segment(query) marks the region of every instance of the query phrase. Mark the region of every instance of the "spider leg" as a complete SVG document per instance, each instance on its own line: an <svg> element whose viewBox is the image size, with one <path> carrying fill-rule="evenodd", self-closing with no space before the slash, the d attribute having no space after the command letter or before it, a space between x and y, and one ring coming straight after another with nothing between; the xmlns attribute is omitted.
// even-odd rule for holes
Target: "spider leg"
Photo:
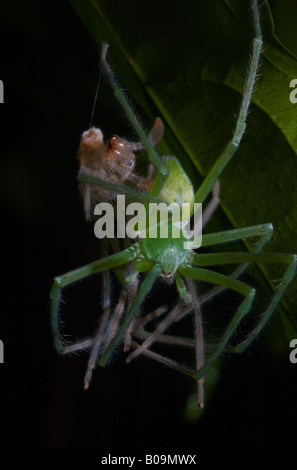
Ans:
<svg viewBox="0 0 297 470"><path fill-rule="evenodd" d="M123 314L126 302L127 294L127 287L123 287L121 291L119 298L119 300L113 312L111 321L108 330L105 342L105 347L108 345L114 336L116 332L122 316Z"/></svg>
<svg viewBox="0 0 297 470"><path fill-rule="evenodd" d="M150 338L151 342L152 343L148 346L152 346L153 342L184 346L188 346L195 347L194 340L190 338L179 337L161 334L160 335L156 334L156 329L152 332L145 331L144 326L149 323L156 319L162 315L167 311L167 306L159 307L159 308L137 321L133 329L133 335L141 339L145 339ZM193 306L186 305L181 301L177 304L179 307L179 311L174 318L170 313L167 314L173 319L168 323L167 328L173 323L178 321L183 318L193 310ZM151 335L155 335L152 341ZM155 326L157 327L161 324L159 323Z"/></svg>
<svg viewBox="0 0 297 470"><path fill-rule="evenodd" d="M104 294L103 301L103 314L97 332L93 338L92 347L89 358L87 368L84 379L84 389L87 390L89 386L92 377L92 373L97 361L98 353L103 341L106 327L110 314L110 285L109 272L103 272L103 290Z"/></svg>
<svg viewBox="0 0 297 470"><path fill-rule="evenodd" d="M149 138L144 131L141 126L129 103L129 102L124 93L119 86L115 77L106 59L108 44L104 43L102 45L101 59L100 61L102 70L112 87L115 95L118 100L122 106L135 130L137 133L139 138L148 154L150 160L159 171L163 177L163 181L167 175L168 171L158 154L155 150Z"/></svg>
<svg viewBox="0 0 297 470"><path fill-rule="evenodd" d="M96 365L99 352L103 345L106 347L110 342L114 336L121 318L123 314L128 293L134 288L135 284L134 282L130 287L124 286L121 291L118 302L114 310L109 327L108 324L110 317L110 275L108 271L104 271L103 274L103 315L99 325L98 330L94 337L91 352L89 358L88 365L84 380L84 390L88 389L90 381L92 376L92 372ZM106 256L107 252L107 239L102 240L103 251L102 256ZM136 287L137 289L137 282Z"/></svg>
<svg viewBox="0 0 297 470"><path fill-rule="evenodd" d="M168 367L170 367L177 371L182 373L188 376L193 377L193 370L187 367L183 366L182 366L177 362L173 360L160 355L155 352L148 349L144 349L142 352L143 355L155 360L155 361L159 362ZM140 345L135 341L133 339L131 345L136 349L140 347Z"/></svg>
<svg viewBox="0 0 297 470"><path fill-rule="evenodd" d="M154 171L154 167L152 163L150 163L148 167L147 178L148 180L152 180Z"/></svg>
<svg viewBox="0 0 297 470"><path fill-rule="evenodd" d="M146 202L154 202L156 203L163 202L161 199L151 194L145 194L128 187L108 182L99 178L93 177L86 174L81 174L79 178L79 183L85 183L100 186L109 190L117 194L123 194L128 196L134 199Z"/></svg>
<svg viewBox="0 0 297 470"><path fill-rule="evenodd" d="M220 192L220 187L219 180L217 180L214 185L212 191L212 198L210 202L208 204L206 208L200 216L201 218L202 216L202 223L198 223L198 221L201 222L201 219L195 220L195 224L194 229L192 235L194 238L198 235L200 231L207 223L217 208L220 202L219 196ZM186 231L189 230L190 224L190 219L186 227ZM199 208L197 212L199 218ZM196 214L197 213L194 213L194 218Z"/></svg>
<svg viewBox="0 0 297 470"><path fill-rule="evenodd" d="M147 192L150 188L152 184L152 180L141 176L135 175L134 173L130 173L126 178L126 181L129 181L135 185L141 191Z"/></svg>
<svg viewBox="0 0 297 470"><path fill-rule="evenodd" d="M237 233L240 239L242 235L245 235L241 238L245 238L249 236L260 236L259 240L251 251L251 253L256 253L260 252L263 248L269 241L273 233L273 228L271 224L265 224L259 226L249 227L245 229L238 229L239 231ZM213 288L208 292L201 296L199 300L201 305L222 292L227 288L219 286ZM234 270L229 276L235 279L241 276L246 269L250 263L244 263ZM236 235L236 231L230 230L232 231L225 231L224 239L223 241L227 241L234 240ZM218 232L218 240L222 242L221 236L224 232ZM241 231L244 230L244 232Z"/></svg>
<svg viewBox="0 0 297 470"><path fill-rule="evenodd" d="M202 218L202 227L204 227L207 223L217 208L220 202L219 196L220 192L220 187L219 180L217 180L214 185L212 191L212 198L205 210L203 211ZM194 237L195 235L195 230L194 232Z"/></svg>
<svg viewBox="0 0 297 470"><path fill-rule="evenodd" d="M83 198L83 202L84 206L85 217L86 221L91 221L91 190L89 185L87 184L85 185L83 185L82 190L81 188Z"/></svg>
<svg viewBox="0 0 297 470"><path fill-rule="evenodd" d="M124 351L128 351L131 347L132 341L132 337L135 336L141 339L146 339L153 333L144 331L144 326L148 323L161 316L168 310L167 306L163 306L156 309L152 312L148 314L143 317L139 315L134 318L130 326L127 331L129 332L125 334L125 341ZM128 338L126 338L127 334Z"/></svg>
<svg viewBox="0 0 297 470"><path fill-rule="evenodd" d="M182 274L190 278L208 282L229 288L242 294L245 298L238 308L228 327L220 341L216 349L201 369L193 374L193 378L196 380L203 378L208 371L226 347L226 346L237 327L243 318L249 311L255 295L255 289L248 285L240 281L231 278L225 275L205 269L187 266L178 268Z"/></svg>
<svg viewBox="0 0 297 470"><path fill-rule="evenodd" d="M119 175L121 176L121 178L122 182L127 181L129 181L134 184L140 189L146 191L144 190L148 190L152 182L141 176L139 176L131 172L127 172L127 170L121 167L121 166L114 162L113 165L113 171Z"/></svg>
<svg viewBox="0 0 297 470"><path fill-rule="evenodd" d="M126 362L128 363L132 361L134 359L146 349L150 347L151 345L156 339L158 337L167 329L168 325L174 321L174 318L178 315L181 308L181 304L177 304L171 311L160 323L158 326L142 344L139 348L134 351L127 357Z"/></svg>
<svg viewBox="0 0 297 470"><path fill-rule="evenodd" d="M102 304L103 312L102 318L100 320L97 331L93 339L92 346L84 379L84 389L87 390L89 386L92 377L92 373L95 366L100 348L104 339L104 335L106 327L110 314L110 304L111 306L110 297L111 293L110 282L110 275L109 271L104 271L102 275L103 277L103 300ZM102 259L108 255L108 239L104 238L101 243L101 251Z"/></svg>
<svg viewBox="0 0 297 470"><path fill-rule="evenodd" d="M226 230L221 232L217 232L209 234L204 234L202 238L202 247L225 243L237 240L241 240L246 238L257 237L261 237L261 243L268 242L273 233L273 228L272 224L263 224L259 225L253 226L237 229Z"/></svg>
<svg viewBox="0 0 297 470"><path fill-rule="evenodd" d="M263 328L277 306L285 291L295 275L297 262L297 256L295 255L280 253L238 253L215 253L216 259L214 259L214 254L200 255L199 260L194 255L193 263L202 266L207 266L224 264L229 263L263 263L267 262L288 264L282 280L263 315L260 318L257 324L248 337L248 338L234 348L234 352L242 352L255 338ZM231 337L244 316L249 310L255 294L255 290L246 284L224 275L201 268L186 267L181 269L181 272L189 277L215 283L237 291L241 293L246 297L240 306L237 311L219 344L217 350L211 357L207 364L195 375L196 379L202 377L208 370L226 346Z"/></svg>
<svg viewBox="0 0 297 470"><path fill-rule="evenodd" d="M263 42L259 17L259 9L257 0L252 0L253 18L255 27L256 35L253 41L253 48L247 80L244 88L242 100L238 117L232 139L227 145L225 149L214 165L201 185L195 195L195 202L202 203L211 191L216 181L236 151L240 143L245 130L248 111L256 79L260 56Z"/></svg>
<svg viewBox="0 0 297 470"><path fill-rule="evenodd" d="M156 336L155 340L154 338L154 342L155 342L177 346L191 347L194 348L195 346L195 341L191 338L187 338L168 335L161 334L160 336ZM151 333L143 330L137 330L133 331L133 336L135 336L140 339L146 339L150 337Z"/></svg>
<svg viewBox="0 0 297 470"><path fill-rule="evenodd" d="M142 330L145 325L150 322L154 320L162 315L167 311L167 307L165 306L163 306L156 309L152 312L148 314L143 317L136 320L133 331L133 333L135 328L135 331Z"/></svg>
<svg viewBox="0 0 297 470"><path fill-rule="evenodd" d="M126 352L130 349L131 341L131 334L135 324L137 316L138 311L135 316L132 320L125 333L124 338L124 352ZM132 305L134 301L137 294L139 284L139 280L137 276L130 287L129 292L129 299L127 307L127 311L130 311Z"/></svg>
<svg viewBox="0 0 297 470"><path fill-rule="evenodd" d="M175 276L175 280L177 288L178 291L181 298L185 303L189 303L192 301L192 297L187 288L183 280L178 271L176 271Z"/></svg>
<svg viewBox="0 0 297 470"><path fill-rule="evenodd" d="M204 344L203 337L202 318L200 304L196 291L195 285L192 279L187 279L188 287L191 293L192 299L194 306L194 321L195 343L195 351L196 367L196 371L201 370L204 364ZM197 380L198 392L198 406L201 410L204 406L204 377L202 377Z"/></svg>
<svg viewBox="0 0 297 470"><path fill-rule="evenodd" d="M289 254L290 258L285 255L284 256L283 262L290 263L282 279L281 283L278 288L276 293L272 299L271 302L262 316L254 329L244 341L243 341L234 348L234 352L239 353L243 352L252 342L256 338L267 322L277 306L280 300L287 288L290 283L294 278L296 273L297 258L296 255L290 255Z"/></svg>
<svg viewBox="0 0 297 470"><path fill-rule="evenodd" d="M70 352L72 346L67 344L62 338L60 333L59 310L62 294L62 289L67 286L73 283L98 272L117 267L128 263L135 257L137 250L137 243L129 248L118 253L106 257L64 274L56 277L54 280L50 294L51 302L51 326L55 347L58 353L63 354ZM93 341L89 338L76 344L81 344L81 347L74 349L76 350L91 346Z"/></svg>
<svg viewBox="0 0 297 470"><path fill-rule="evenodd" d="M151 289L157 277L160 273L160 267L156 264L149 270L147 275L140 287L136 296L132 304L130 310L126 314L116 334L102 355L98 363L101 366L105 366L105 365L113 351L121 339L136 313L137 313L147 294Z"/></svg>
<svg viewBox="0 0 297 470"><path fill-rule="evenodd" d="M202 266L207 265L207 266L241 262L258 263L264 263L268 262L275 263L283 263L288 265L281 282L276 291L270 303L264 313L260 318L255 328L245 340L234 348L234 352L242 352L255 338L260 332L274 311L289 284L295 276L297 261L297 255L281 253L241 253L239 252L233 253L227 252L229 253L218 253L215 262L214 259L213 254L209 254L204 258L205 255L201 255L198 262L197 258L193 257L193 264Z"/></svg>

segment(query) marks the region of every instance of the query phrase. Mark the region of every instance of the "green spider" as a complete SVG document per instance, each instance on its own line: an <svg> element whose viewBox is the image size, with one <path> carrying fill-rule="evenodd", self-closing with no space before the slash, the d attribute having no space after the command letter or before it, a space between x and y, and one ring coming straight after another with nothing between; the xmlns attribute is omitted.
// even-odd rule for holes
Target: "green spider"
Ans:
<svg viewBox="0 0 297 470"><path fill-rule="evenodd" d="M92 349L85 378L85 390L89 385L93 370L96 365L105 366L119 343L124 340L124 350L132 349L127 362L140 355L148 356L193 378L198 383L198 407L204 407L203 384L205 376L224 350L229 349L236 353L242 353L258 335L276 308L285 291L295 275L297 256L292 254L260 252L272 236L273 228L271 223L203 235L202 248L241 239L258 236L258 241L251 252L200 253L199 250L185 248L184 243L189 240L181 229L179 238L172 237L172 219L168 219L168 238L142 238L122 250L55 278L51 292L51 321L55 346L60 355L87 349ZM160 158L150 138L146 135L131 108L129 102L120 88L106 59L107 45L103 43L101 59L101 69L112 86L115 95L125 111L140 140L140 144L145 150L155 169L152 186L147 194L135 191L131 188L83 174L80 179L81 184L97 185L118 194L126 194L147 204L154 201L189 203L192 208L195 203L203 203L213 191L212 199L203 214L203 224L207 221L219 203L218 178L238 148L246 126L246 120L256 77L262 45L262 37L257 0L252 0L253 18L256 34L253 43L253 50L239 114L233 136L195 194L189 179L176 158L171 156ZM111 312L108 288L104 296L102 317L94 337L84 339L73 344L67 344L60 333L58 314L62 288L98 272L106 273L113 270L123 285L116 308ZM288 266L269 304L248 337L235 346L230 346L230 340L242 320L250 311L256 292L254 288L237 279L250 263L282 263ZM207 360L204 359L201 305L210 298L225 289L230 289L242 295L243 299L216 347ZM169 310L163 306L145 316L141 316L141 307L158 277L166 283L175 282L180 297L176 305ZM152 343L158 342L189 345L195 348L195 368L188 368L151 350ZM192 312L194 313L194 339L184 339L164 334L171 325ZM229 276L210 270L210 266L239 264L238 268ZM194 281L203 281L216 286L210 292L199 298ZM153 331L146 331L143 327L153 320L160 319L162 314L164 319L155 324ZM140 283L140 273L144 273L144 280ZM192 209L186 221L194 214ZM142 344L137 343L139 339L143 339Z"/></svg>

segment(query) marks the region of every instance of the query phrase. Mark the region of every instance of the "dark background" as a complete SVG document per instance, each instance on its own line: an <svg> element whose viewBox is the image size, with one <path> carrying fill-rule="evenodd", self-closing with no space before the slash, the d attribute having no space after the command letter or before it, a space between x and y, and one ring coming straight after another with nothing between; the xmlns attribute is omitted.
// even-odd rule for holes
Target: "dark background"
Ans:
<svg viewBox="0 0 297 470"><path fill-rule="evenodd" d="M245 355L223 361L223 373L200 420L192 419L187 408L188 396L194 392L190 381L176 373L144 359L125 367L121 353L117 353L111 365L105 370L97 370L93 385L88 392L83 392L82 385L87 356L58 357L53 348L49 320L49 293L53 277L99 257L98 247L90 226L85 223L76 179L77 169L76 153L81 133L88 127L98 74L98 48L66 1L37 2L28 1L16 6L8 2L3 8L1 19L1 76L5 90L4 103L0 107L2 122L0 189L1 194L2 264L0 337L5 345L5 363L0 365L2 447L14 449L62 448L81 449L111 449L124 448L164 450L173 449L177 452L185 447L193 453L201 449L296 448L297 387L296 374L297 366L290 363L287 357L279 358L270 366L269 355L265 349L265 341L257 344ZM275 16L277 32L287 46L297 55L295 32L297 12L293 1L271 1ZM89 311L94 325L99 304L99 280L95 279L91 287L84 285L68 292L67 299L74 295L77 311ZM107 128L120 127L120 120L102 91L101 101Z"/></svg>

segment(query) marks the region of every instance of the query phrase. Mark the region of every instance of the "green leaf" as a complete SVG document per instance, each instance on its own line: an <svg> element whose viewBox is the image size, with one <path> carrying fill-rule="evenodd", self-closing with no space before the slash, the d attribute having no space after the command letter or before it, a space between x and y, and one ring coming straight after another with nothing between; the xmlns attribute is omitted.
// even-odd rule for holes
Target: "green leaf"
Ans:
<svg viewBox="0 0 297 470"><path fill-rule="evenodd" d="M127 88L145 117L148 129L152 124L155 116L161 116L165 123L165 143L160 148L162 152L176 155L183 164L196 187L214 163L231 137L235 124L250 56L253 34L253 29L249 2L240 0L192 0L164 2L153 0L149 2L108 0L70 0L73 6L98 44L105 40L110 44L109 59L123 86ZM239 149L221 177L221 202L222 210L216 218L224 228L245 226L271 222L275 228L275 234L267 250L293 253L297 253L297 105L290 102L290 81L297 76L297 60L276 38L269 8L266 2L262 7L262 21L264 32L264 50L246 132ZM283 323L277 325L285 331L288 338L296 336L297 281L290 286L283 302ZM277 266L265 265L262 269L266 284L271 291L283 273Z"/></svg>

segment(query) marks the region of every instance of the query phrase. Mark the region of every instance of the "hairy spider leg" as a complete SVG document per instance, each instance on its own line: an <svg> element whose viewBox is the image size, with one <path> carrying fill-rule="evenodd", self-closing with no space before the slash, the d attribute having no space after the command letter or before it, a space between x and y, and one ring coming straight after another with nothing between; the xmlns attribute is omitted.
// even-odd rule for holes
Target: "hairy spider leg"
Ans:
<svg viewBox="0 0 297 470"><path fill-rule="evenodd" d="M159 265L155 263L151 268L143 281L133 302L130 309L125 316L116 334L102 355L98 362L99 366L105 366L108 360L114 349L117 345L121 339L124 333L129 326L134 316L142 304L147 294L151 289L156 279L160 274L161 270Z"/></svg>
<svg viewBox="0 0 297 470"><path fill-rule="evenodd" d="M195 349L195 356L196 372L202 369L204 365L204 346L203 331L202 322L201 305L197 295L195 285L192 279L187 279L187 284L190 290L192 296L194 309L194 327ZM197 399L198 406L201 410L204 406L204 376L197 379L197 390L198 394Z"/></svg>
<svg viewBox="0 0 297 470"><path fill-rule="evenodd" d="M193 369L185 366L182 366L176 361L156 353L155 352L148 349L144 349L142 352L143 355L148 357L159 362L168 367L172 368L177 371L182 373L192 378L193 378ZM135 340L132 340L131 345L136 349L140 346Z"/></svg>
<svg viewBox="0 0 297 470"><path fill-rule="evenodd" d="M100 352L104 351L110 343L114 336L117 330L125 309L127 298L129 299L128 310L137 293L138 285L138 279L136 278L131 284L122 286L118 301L112 313L110 311L110 275L109 271L103 271L103 287L104 291L103 300L103 315L100 319L98 331L96 333L93 338L93 344L88 361L88 365L84 381L84 389L88 388L92 377L92 373L97 363L97 359ZM125 344L127 340L125 339Z"/></svg>
<svg viewBox="0 0 297 470"><path fill-rule="evenodd" d="M193 261L194 266L208 266L226 264L235 264L244 262L253 263L281 263L289 265L284 274L282 280L275 293L270 303L264 313L260 318L256 326L246 339L234 348L234 352L243 352L250 344L260 332L267 322L274 311L285 291L295 275L297 259L297 255L282 253L245 253L236 252L234 253L229 252L225 253L218 253L217 256L216 261L214 261L213 253L200 255L199 259L194 254Z"/></svg>
<svg viewBox="0 0 297 470"><path fill-rule="evenodd" d="M93 370L95 366L97 361L97 357L101 346L104 339L104 335L105 331L110 315L111 303L110 296L111 292L110 285L110 278L109 271L103 271L102 275L103 281L102 289L103 295L102 307L103 311L102 317L100 319L97 330L93 338L92 346L89 357L87 368L84 379L84 390L88 389L91 379ZM102 259L106 257L108 253L108 240L103 238L101 246L101 257Z"/></svg>
<svg viewBox="0 0 297 470"><path fill-rule="evenodd" d="M129 290L129 299L127 307L127 311L130 311L132 305L136 297L139 285L139 280L138 273L137 275L133 280L132 286ZM124 335L124 352L128 351L130 349L131 341L131 334L139 312L136 312L136 314L134 318L133 318Z"/></svg>
<svg viewBox="0 0 297 470"><path fill-rule="evenodd" d="M116 97L125 111L133 127L137 133L139 138L148 154L149 159L158 170L160 175L158 181L158 185L154 185L152 192L152 196L158 194L163 185L165 179L168 173L167 167L166 166L156 151L149 138L146 134L132 109L123 91L119 86L110 66L106 60L108 44L104 43L102 45L101 59L100 61L102 70L113 89Z"/></svg>
<svg viewBox="0 0 297 470"><path fill-rule="evenodd" d="M60 335L59 320L58 316L62 293L63 288L73 283L98 272L118 267L128 263L134 259L136 252L136 244L122 251L98 260L59 276L55 277L50 294L51 302L51 325L55 348L59 354L66 354L71 351L71 345L67 345ZM83 349L79 345L85 344L86 347L91 347L93 343L93 338L87 338L87 339L75 344L76 351L78 349Z"/></svg>
<svg viewBox="0 0 297 470"><path fill-rule="evenodd" d="M215 351L207 363L201 370L194 374L195 378L203 377L224 349L242 319L250 309L255 293L255 289L242 282L221 274L202 268L196 266L209 266L214 265L244 263L264 263L268 262L289 264L285 272L281 282L264 313L260 318L257 325L250 334L247 339L234 348L234 352L241 352L252 342L262 329L274 311L285 291L295 275L297 260L297 255L278 253L229 253L216 253L216 260L213 253L208 254L194 255L192 262L195 266L186 266L179 268L182 274L191 278L221 285L236 291L245 296L245 300L241 303Z"/></svg>
<svg viewBox="0 0 297 470"><path fill-rule="evenodd" d="M242 294L245 298L240 305L235 314L226 333L224 335L213 354L203 367L198 371L193 373L193 377L197 380L203 378L225 348L230 338L241 321L244 316L248 313L255 295L256 290L243 282L233 279L228 276L205 269L189 266L179 267L180 272L185 276L194 279L212 283L229 288Z"/></svg>
<svg viewBox="0 0 297 470"><path fill-rule="evenodd" d="M123 194L128 196L133 199L139 200L145 202L156 202L154 203L165 202L160 198L152 195L152 193L148 194L137 191L127 186L111 183L102 179L84 174L82 174L79 179L81 183L89 183L89 184L101 186L117 194Z"/></svg>
<svg viewBox="0 0 297 470"><path fill-rule="evenodd" d="M269 241L273 233L273 228L272 224L265 224L257 226L250 227L243 229L236 229L239 230L239 239L244 239L250 237L256 236L260 236L260 240L256 244L251 251L251 253L256 253L260 252ZM201 296L200 301L201 305L220 293L225 290L225 287L214 287L209 291ZM237 267L229 276L235 279L241 276L246 269L249 265L249 263L244 263ZM231 239L234 240L233 236L235 235L234 230L229 231L219 232L217 234L221 241L219 242L224 242L220 235L224 234L224 236L232 231ZM257 234L253 236L253 232ZM212 240L209 244L213 244Z"/></svg>
<svg viewBox="0 0 297 470"><path fill-rule="evenodd" d="M150 346L155 340L155 338L160 336L176 318L178 314L179 314L182 307L182 305L178 304L174 307L173 307L169 314L165 316L165 317L159 324L156 329L140 346L127 357L126 362L128 363L132 361L134 359L146 349L150 347Z"/></svg>
<svg viewBox="0 0 297 470"><path fill-rule="evenodd" d="M257 75L257 71L263 42L259 17L259 10L257 0L252 0L253 20L256 33L256 36L253 41L253 49L246 83L244 89L239 113L233 136L218 159L197 191L195 195L195 202L202 203L211 191L216 181L238 148L245 130L248 111Z"/></svg>
<svg viewBox="0 0 297 470"><path fill-rule="evenodd" d="M219 197L220 195L220 187L219 180L217 180L214 185L212 191L212 198L204 211L203 209L202 220L202 228L206 225L219 205L220 201ZM195 231L194 233L194 237L196 235Z"/></svg>
<svg viewBox="0 0 297 470"><path fill-rule="evenodd" d="M132 280L132 282L128 285L124 285L121 291L120 296L120 300L113 314L113 317L108 330L106 340L106 348L110 343L114 337L116 333L125 309L125 305L128 297L128 306L131 306L133 301L134 301L138 290L139 283L137 277Z"/></svg>

